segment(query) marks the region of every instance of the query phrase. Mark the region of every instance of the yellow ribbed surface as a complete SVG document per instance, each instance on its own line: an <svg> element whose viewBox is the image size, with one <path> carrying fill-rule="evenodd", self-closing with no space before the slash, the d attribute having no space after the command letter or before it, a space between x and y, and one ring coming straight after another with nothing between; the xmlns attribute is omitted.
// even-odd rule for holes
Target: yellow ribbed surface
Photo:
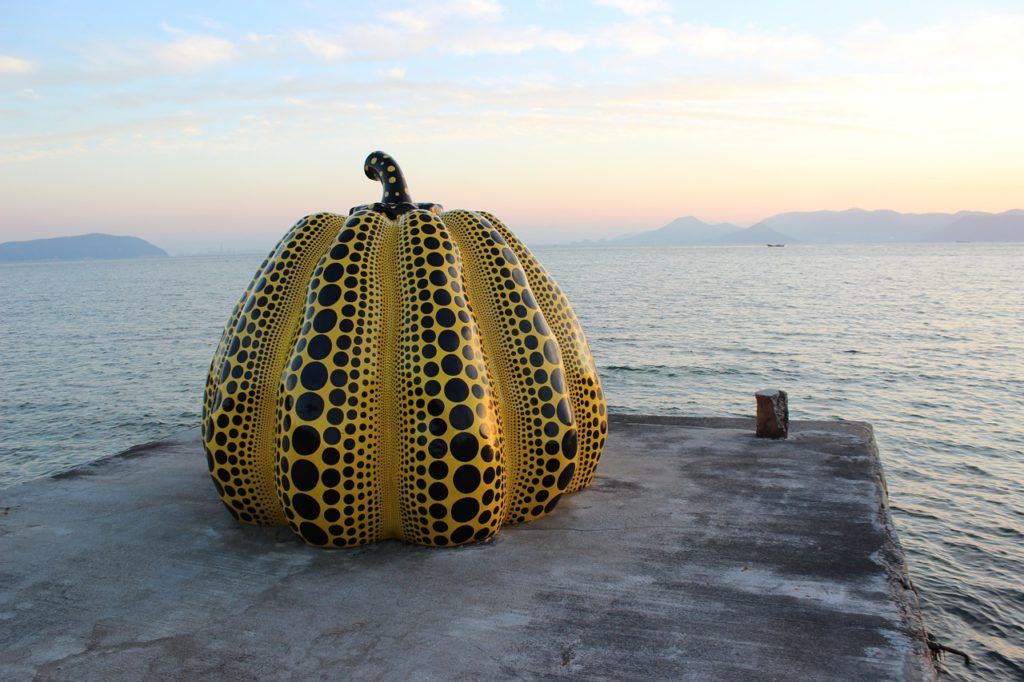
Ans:
<svg viewBox="0 0 1024 682"><path fill-rule="evenodd" d="M274 476L276 404L279 379L303 309L303 297L316 264L341 227L342 218L331 214L318 214L300 220L282 239L255 276L223 335L221 345L211 367L203 419L203 435L209 467L219 494L236 518L249 523L280 525L285 522L285 515L277 499Z"/></svg>
<svg viewBox="0 0 1024 682"><path fill-rule="evenodd" d="M491 225L475 213L458 210L444 213L442 217L466 255L468 293L486 338L490 365L502 390L501 414L508 433L506 447L513 474L507 522L519 522L536 518L554 509L574 474L577 438L558 345L531 291L518 259Z"/></svg>
<svg viewBox="0 0 1024 682"><path fill-rule="evenodd" d="M517 257L524 270L532 291L557 340L562 358L578 434L578 465L573 479L566 492L572 492L588 486L591 482L607 436L608 421L605 400L593 358L581 325L568 300L555 282L529 250L502 222L489 213L481 212L481 217L490 223L508 244Z"/></svg>
<svg viewBox="0 0 1024 682"><path fill-rule="evenodd" d="M583 333L565 298L525 247L490 215L455 210L439 216L426 210L409 211L395 220L368 209L349 217L321 214L299 222L266 260L233 313L212 363L204 404L204 437L211 474L225 503L237 518L251 523L287 524L308 543L323 546L356 546L391 537L439 547L492 537L502 524L531 520L552 511L563 493L589 484L607 429L603 399Z"/></svg>

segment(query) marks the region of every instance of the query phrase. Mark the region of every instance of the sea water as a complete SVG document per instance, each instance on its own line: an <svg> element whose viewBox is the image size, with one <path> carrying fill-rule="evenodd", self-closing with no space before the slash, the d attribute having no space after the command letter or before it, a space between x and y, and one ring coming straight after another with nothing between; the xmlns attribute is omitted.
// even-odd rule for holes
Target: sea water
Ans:
<svg viewBox="0 0 1024 682"><path fill-rule="evenodd" d="M945 663L951 677L1024 677L1024 356L1024 245L933 245L626 248L537 248L538 255L566 292L585 326L612 412L715 416L752 416L755 389L780 388L789 391L791 418L865 420L875 425L895 517L928 625L940 640L971 652L977 662L968 670L953 658ZM0 324L0 508L5 486L66 468L198 423L206 370L228 315L263 256L253 255L0 266L3 318Z"/></svg>

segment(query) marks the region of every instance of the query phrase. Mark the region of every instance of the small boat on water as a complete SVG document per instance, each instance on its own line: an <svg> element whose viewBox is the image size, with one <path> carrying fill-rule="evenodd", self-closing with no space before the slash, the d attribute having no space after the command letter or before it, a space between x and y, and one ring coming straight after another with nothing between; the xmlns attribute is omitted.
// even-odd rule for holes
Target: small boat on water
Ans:
<svg viewBox="0 0 1024 682"><path fill-rule="evenodd" d="M782 243L772 244L774 243L769 243L765 245L770 248L781 248L786 246L786 245Z"/></svg>

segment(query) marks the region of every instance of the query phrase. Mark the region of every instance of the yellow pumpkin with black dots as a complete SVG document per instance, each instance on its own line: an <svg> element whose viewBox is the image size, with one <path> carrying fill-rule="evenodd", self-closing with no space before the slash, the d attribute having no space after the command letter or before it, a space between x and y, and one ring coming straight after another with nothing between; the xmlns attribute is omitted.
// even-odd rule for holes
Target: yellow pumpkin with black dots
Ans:
<svg viewBox="0 0 1024 682"><path fill-rule="evenodd" d="M232 314L212 362L205 393L202 434L211 476L225 506L240 522L288 526L310 545L355 546L392 538L429 546L450 546L491 538L502 525L533 520L552 511L563 495L590 484L607 434L606 409L600 383L582 328L567 299L529 250L494 215L412 202L401 170L389 155L376 151L364 162L365 175L384 184L382 202L353 208L347 216L323 213L303 218L288 232L262 264Z"/></svg>

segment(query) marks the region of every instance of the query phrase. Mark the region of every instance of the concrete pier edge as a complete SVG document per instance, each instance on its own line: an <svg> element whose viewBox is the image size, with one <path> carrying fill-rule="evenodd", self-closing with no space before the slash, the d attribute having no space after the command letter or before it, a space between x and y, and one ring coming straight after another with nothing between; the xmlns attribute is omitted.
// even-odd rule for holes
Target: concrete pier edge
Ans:
<svg viewBox="0 0 1024 682"><path fill-rule="evenodd" d="M925 625L916 588L910 575L909 565L891 513L888 488L880 452L872 425L867 422L847 420L803 420L790 423L793 432L821 429L837 431L860 435L867 440L873 474L878 487L877 523L884 529L886 543L879 559L887 574L893 601L898 605L907 631L920 647L920 655L934 665L934 659L928 644L928 631ZM650 415L623 413L611 413L609 419L612 424L619 423L675 425L691 428L733 428L754 430L757 421L753 418L694 417Z"/></svg>
<svg viewBox="0 0 1024 682"><path fill-rule="evenodd" d="M921 614L918 598L909 574L907 563L889 508L888 492L880 456L872 428L868 423L847 421L796 421L791 423L791 437L818 434L847 434L861 440L866 448L870 472L875 488L875 516L873 522L882 534L882 542L871 558L884 572L891 602L899 610L900 628L906 636L912 650L907 652L905 660L895 668L902 671L901 679L932 679L935 673L933 662L926 640L927 633ZM186 443L194 442L197 437L195 428L178 431L166 438L136 445L118 453L54 473L47 478L57 481L65 481L101 475L113 464L147 458L165 451L174 451ZM695 430L718 430L730 433L733 438L748 430L753 447L754 420L740 418L684 417L613 413L611 417L611 431L649 426ZM18 493L39 485L46 478L25 482L0 491L0 498L19 497ZM324 554L332 555L357 554L360 550L341 550ZM6 581L5 560L0 557L0 577ZM0 678L15 670L0 664ZM1 519L11 510L0 500ZM523 674L527 676L548 674L542 670L531 670ZM466 550L440 550L452 556ZM59 670L49 670L55 675L42 675L62 679ZM0 543L7 534L6 528L0 527ZM195 452L196 460L201 462L201 453ZM67 670L68 677L72 677L73 670ZM801 679L801 674L795 674L793 679ZM298 544L294 549L303 550Z"/></svg>

